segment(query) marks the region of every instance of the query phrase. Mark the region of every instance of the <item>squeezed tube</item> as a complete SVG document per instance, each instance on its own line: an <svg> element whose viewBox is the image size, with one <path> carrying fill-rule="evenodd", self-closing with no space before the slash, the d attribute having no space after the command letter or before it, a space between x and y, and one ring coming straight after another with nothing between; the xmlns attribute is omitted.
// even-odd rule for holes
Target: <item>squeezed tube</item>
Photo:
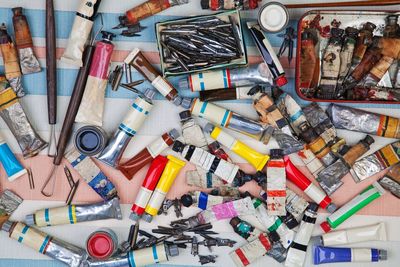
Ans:
<svg viewBox="0 0 400 267"><path fill-rule="evenodd" d="M204 149L207 149L208 143L204 133L203 132L202 128L198 125L192 117L190 112L191 111L187 110L180 113L179 114L181 122L182 137L183 137L185 143L191 145Z"/></svg>
<svg viewBox="0 0 400 267"><path fill-rule="evenodd" d="M253 87L251 86L243 86L241 87L231 88L225 89L221 89L204 91L200 91L199 94L199 99L202 101L207 101L212 102L219 101L232 100L247 99L251 99L252 97L249 93Z"/></svg>
<svg viewBox="0 0 400 267"><path fill-rule="evenodd" d="M352 228L330 232L326 233L319 237L320 241L323 246L331 246L344 245L352 243L364 242L371 241L387 241L387 236L386 227L384 222L382 222L377 224L360 227Z"/></svg>
<svg viewBox="0 0 400 267"><path fill-rule="evenodd" d="M11 150L6 141L0 133L0 161L8 177L7 178L9 181L13 181L27 173L27 171L21 164L15 156L13 152Z"/></svg>
<svg viewBox="0 0 400 267"><path fill-rule="evenodd" d="M302 109L306 118L310 125L318 135L322 137L326 143L330 145L336 141L337 136L337 132L330 119L322 108L315 102L307 106Z"/></svg>
<svg viewBox="0 0 400 267"><path fill-rule="evenodd" d="M204 131L210 134L211 138L217 141L235 153L243 158L247 161L258 171L263 170L268 161L270 157L268 155L264 155L260 153L255 150L232 136L225 132L220 128L211 124L207 124L204 128Z"/></svg>
<svg viewBox="0 0 400 267"><path fill-rule="evenodd" d="M266 254L272 247L272 243L269 239L267 234L264 233L259 235L257 239L254 240L235 250L229 254L231 258L234 262L236 266L240 267L249 265Z"/></svg>
<svg viewBox="0 0 400 267"><path fill-rule="evenodd" d="M378 181L380 184L382 186L391 193L398 198L400 198L400 164L396 164L396 165L392 167L386 175Z"/></svg>
<svg viewBox="0 0 400 267"><path fill-rule="evenodd" d="M343 206L335 212L328 217L327 216L327 220L320 225L326 234L327 233L336 228L350 217L376 199L383 195L386 191L376 182L375 182L366 188L358 195L348 202Z"/></svg>
<svg viewBox="0 0 400 267"><path fill-rule="evenodd" d="M101 202L93 204L83 205L70 205L61 207L45 209L36 211L34 214L30 214L26 216L26 221L27 225L35 225L39 227L52 226L56 225L71 224L75 224L80 222L100 220L111 219L115 219L122 220L121 210L118 198L114 198L105 202Z"/></svg>
<svg viewBox="0 0 400 267"><path fill-rule="evenodd" d="M153 107L153 104L151 100L154 95L154 91L149 90L144 97L140 96L137 97L131 107L124 119L120 124L117 130L114 135L109 141L105 149L101 153L98 157L99 160L113 167L117 166L125 150L129 143L132 138L142 126L148 115Z"/></svg>
<svg viewBox="0 0 400 267"><path fill-rule="evenodd" d="M336 210L336 206L328 196L320 189L315 185L301 172L296 168L294 164L290 161L288 156L285 156L284 158L287 178L291 181L297 186L307 195L315 202L332 214Z"/></svg>
<svg viewBox="0 0 400 267"><path fill-rule="evenodd" d="M266 200L268 212L269 215L285 216L287 212L285 207L286 203L286 175L285 164L283 158L283 151L279 149L271 149L270 152L271 158L267 165L266 170L267 180L266 185L263 186L263 189L266 190L267 198Z"/></svg>
<svg viewBox="0 0 400 267"><path fill-rule="evenodd" d="M192 103L191 109L191 113L196 116L202 118L206 119L215 124L219 126L234 130L241 133L249 136L266 144L268 143L271 136L274 130L273 126L267 125L263 126L262 124L246 118L238 114L208 102L202 102L198 99L194 99Z"/></svg>
<svg viewBox="0 0 400 267"><path fill-rule="evenodd" d="M224 185L225 183L227 183L217 176L211 173L209 173L202 171L195 170L191 171L187 171L186 174L186 180L187 184L193 186L197 186L201 188L213 188Z"/></svg>
<svg viewBox="0 0 400 267"><path fill-rule="evenodd" d="M387 251L378 249L370 248L340 248L330 247L314 246L314 263L315 265L327 263L348 262L375 262L387 260Z"/></svg>
<svg viewBox="0 0 400 267"><path fill-rule="evenodd" d="M144 180L143 179L142 185L136 197L134 204L132 205L130 217L129 218L134 221L138 221L143 214L148 203L166 166L168 161L166 157L159 155L155 157L148 170Z"/></svg>
<svg viewBox="0 0 400 267"><path fill-rule="evenodd" d="M297 194L288 188L286 188L286 208L287 212L293 215L297 221L301 221L302 218L305 211L309 205L309 202L308 202L302 197Z"/></svg>
<svg viewBox="0 0 400 267"><path fill-rule="evenodd" d="M15 222L7 221L2 225L2 230L9 233L9 237L31 248L40 253L65 264L72 267L79 267L86 260L87 256L86 252L82 249L73 245L57 239L43 232L29 226L28 226L21 222Z"/></svg>
<svg viewBox="0 0 400 267"><path fill-rule="evenodd" d="M168 161L156 187L145 209L145 213L142 217L146 222L151 222L154 216L156 216L167 194L181 169L185 166L185 162L171 155L167 155Z"/></svg>
<svg viewBox="0 0 400 267"><path fill-rule="evenodd" d="M235 200L236 198L232 197L220 196L213 195L205 193L206 192L195 191L195 192L182 196L181 200L182 204L186 207L194 206L204 210L211 208L212 206Z"/></svg>

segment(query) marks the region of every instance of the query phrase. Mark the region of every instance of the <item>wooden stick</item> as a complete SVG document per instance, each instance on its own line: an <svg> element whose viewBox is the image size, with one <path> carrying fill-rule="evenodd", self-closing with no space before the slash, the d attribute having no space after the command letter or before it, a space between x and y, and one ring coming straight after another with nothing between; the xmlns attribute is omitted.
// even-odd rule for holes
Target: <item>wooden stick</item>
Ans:
<svg viewBox="0 0 400 267"><path fill-rule="evenodd" d="M54 9L53 0L46 0L46 47L47 83L48 112L49 124L56 124L56 117L57 105L56 101L57 93L57 83L56 68L57 70L56 61L56 41L55 24Z"/></svg>
<svg viewBox="0 0 400 267"><path fill-rule="evenodd" d="M378 6L395 5L400 4L400 0L367 0L363 1L358 1L336 2L319 3L291 4L284 5L288 8L313 8L334 7L347 7L368 6Z"/></svg>

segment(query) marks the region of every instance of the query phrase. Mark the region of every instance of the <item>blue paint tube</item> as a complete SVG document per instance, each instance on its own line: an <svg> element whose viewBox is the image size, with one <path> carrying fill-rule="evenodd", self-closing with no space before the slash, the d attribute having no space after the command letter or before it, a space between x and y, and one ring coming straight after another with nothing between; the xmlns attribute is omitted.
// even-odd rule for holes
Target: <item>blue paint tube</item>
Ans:
<svg viewBox="0 0 400 267"><path fill-rule="evenodd" d="M0 134L0 161L8 177L8 181L13 181L18 178L27 173L27 171L21 164L15 156L6 142L2 136Z"/></svg>
<svg viewBox="0 0 400 267"><path fill-rule="evenodd" d="M370 248L344 248L332 247L314 246L314 254L313 256L315 265L327 263L344 262L376 262L380 261L387 260L387 251L378 249Z"/></svg>

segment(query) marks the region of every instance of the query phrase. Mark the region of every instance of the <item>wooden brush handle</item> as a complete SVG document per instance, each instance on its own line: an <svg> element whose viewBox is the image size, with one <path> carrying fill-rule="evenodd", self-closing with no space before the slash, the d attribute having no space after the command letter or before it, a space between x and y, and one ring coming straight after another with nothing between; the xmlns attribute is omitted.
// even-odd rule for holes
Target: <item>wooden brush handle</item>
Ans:
<svg viewBox="0 0 400 267"><path fill-rule="evenodd" d="M57 78L56 73L57 69L56 62L56 41L55 24L54 9L53 0L46 0L46 62L47 90L48 110L48 114L49 124L56 124L57 110Z"/></svg>
<svg viewBox="0 0 400 267"><path fill-rule="evenodd" d="M367 0L363 1L357 1L337 2L319 3L297 4L286 4L285 6L288 8L313 8L334 7L347 7L368 6L376 6L395 5L400 4L400 0Z"/></svg>

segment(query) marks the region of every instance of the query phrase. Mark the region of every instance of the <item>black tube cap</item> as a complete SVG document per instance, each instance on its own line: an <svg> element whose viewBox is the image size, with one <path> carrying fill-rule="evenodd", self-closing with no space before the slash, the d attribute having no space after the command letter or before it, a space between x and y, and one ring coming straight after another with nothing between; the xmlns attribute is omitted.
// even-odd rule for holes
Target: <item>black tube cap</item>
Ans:
<svg viewBox="0 0 400 267"><path fill-rule="evenodd" d="M202 9L209 9L210 5L209 7L209 0L201 0L201 5Z"/></svg>
<svg viewBox="0 0 400 267"><path fill-rule="evenodd" d="M186 120L190 118L191 118L191 114L190 110L187 110L183 111L179 113L180 119L182 121Z"/></svg>
<svg viewBox="0 0 400 267"><path fill-rule="evenodd" d="M307 208L307 210L309 210L313 212L317 212L319 207L320 206L316 203L312 202L311 204L310 202Z"/></svg>
<svg viewBox="0 0 400 267"><path fill-rule="evenodd" d="M189 207L193 204L193 200L192 196L188 194L185 194L181 196L180 200L183 206L188 207Z"/></svg>
<svg viewBox="0 0 400 267"><path fill-rule="evenodd" d="M102 38L109 41L112 41L114 37L115 39L116 35L113 33L105 31L101 31L102 35Z"/></svg>
<svg viewBox="0 0 400 267"><path fill-rule="evenodd" d="M281 239L280 238L279 234L275 231L270 231L272 232L269 232L268 236L272 242L277 242Z"/></svg>
<svg viewBox="0 0 400 267"><path fill-rule="evenodd" d="M275 159L280 158L284 157L283 156L283 150L281 149L271 149L270 152L270 157Z"/></svg>
<svg viewBox="0 0 400 267"><path fill-rule="evenodd" d="M173 151L181 153L179 152L182 152L185 146L186 145L181 142L177 140L176 140L173 145L172 148Z"/></svg>

